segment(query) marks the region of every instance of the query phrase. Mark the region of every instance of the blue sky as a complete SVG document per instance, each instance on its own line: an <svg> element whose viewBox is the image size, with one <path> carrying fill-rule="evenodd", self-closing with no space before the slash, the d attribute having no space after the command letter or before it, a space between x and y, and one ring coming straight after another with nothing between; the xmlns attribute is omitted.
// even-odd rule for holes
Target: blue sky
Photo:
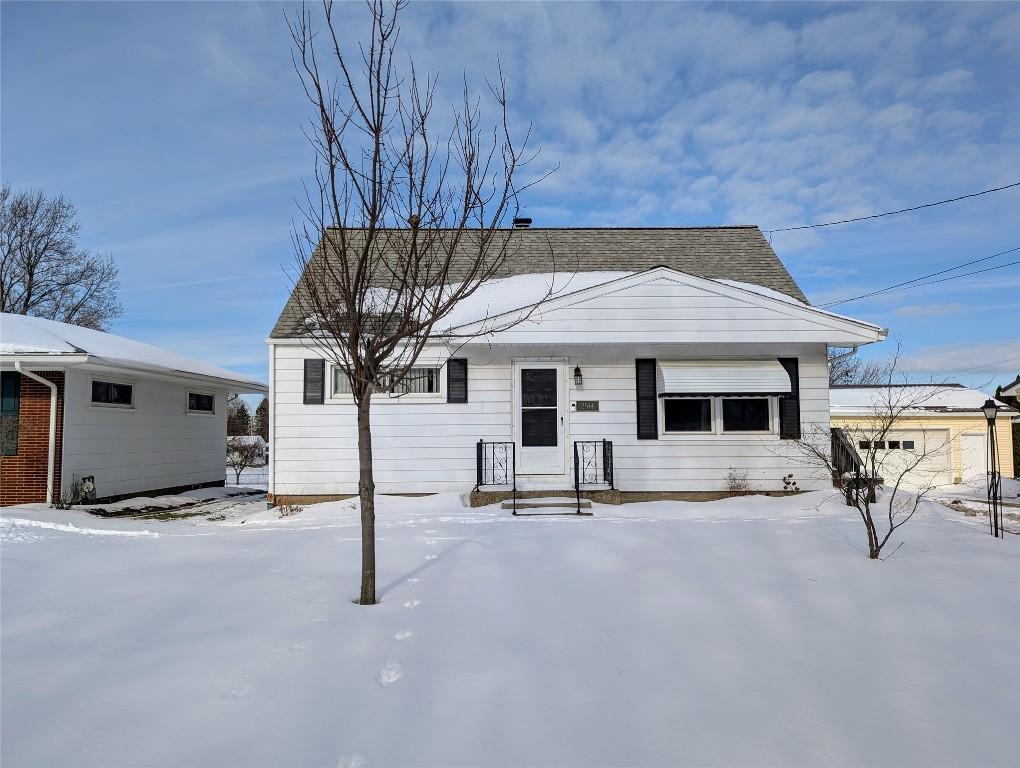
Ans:
<svg viewBox="0 0 1020 768"><path fill-rule="evenodd" d="M402 18L402 52L440 78L439 105L452 104L464 72L475 87L495 72L497 54L508 77L513 125L534 124L532 145L542 150L532 169L560 168L526 197L527 212L539 226L756 224L766 229L866 215L1020 181L1020 7L1016 4L615 4L491 3L413 3ZM78 207L84 246L113 253L120 267L124 313L111 330L265 378L267 365L264 340L287 296L292 255L289 233L312 158L299 129L309 114L292 68L283 11L297 6L248 3L2 3L2 81L0 163L4 182L66 194ZM1020 246L1020 187L960 203L865 223L775 235L773 246L814 303L833 301ZM921 380L933 373L978 386L1012 379L1020 368L1020 269L1015 267L844 305L839 311L887 326L904 344L903 368ZM353 40L364 23L364 7L358 2L344 6ZM1017 259L1016 253L974 267L993 266ZM868 350L877 357L890 353L888 342Z"/></svg>

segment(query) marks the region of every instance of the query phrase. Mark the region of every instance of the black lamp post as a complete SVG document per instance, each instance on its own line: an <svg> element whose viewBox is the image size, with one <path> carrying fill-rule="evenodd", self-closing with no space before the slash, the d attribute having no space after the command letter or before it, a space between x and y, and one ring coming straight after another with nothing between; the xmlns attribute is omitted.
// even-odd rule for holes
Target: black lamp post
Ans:
<svg viewBox="0 0 1020 768"><path fill-rule="evenodd" d="M1001 525L1001 479L998 469L995 421L999 407L992 399L988 399L981 408L988 423L988 455L989 467L987 475L987 493L990 521L990 531L994 537L1004 537L1004 532Z"/></svg>

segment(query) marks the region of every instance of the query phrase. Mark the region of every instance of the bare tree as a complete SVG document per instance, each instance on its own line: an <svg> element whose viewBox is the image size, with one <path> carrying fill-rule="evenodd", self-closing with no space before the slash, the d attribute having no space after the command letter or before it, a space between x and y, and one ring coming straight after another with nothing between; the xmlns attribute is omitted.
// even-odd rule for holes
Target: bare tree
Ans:
<svg viewBox="0 0 1020 768"><path fill-rule="evenodd" d="M828 353L829 365L829 385L872 385L881 384L885 378L885 366L881 361L863 360L856 351L849 352L839 348L830 348Z"/></svg>
<svg viewBox="0 0 1020 768"><path fill-rule="evenodd" d="M235 483L240 484L240 476L246 468L265 466L265 445L257 436L251 437L236 436L228 438L226 448L226 465L235 472Z"/></svg>
<svg viewBox="0 0 1020 768"><path fill-rule="evenodd" d="M508 123L505 79L487 84L499 116L492 129L482 129L480 101L470 95L466 81L449 130L436 130L433 116L437 79L419 79L412 60L405 74L398 73L393 61L399 34L397 19L407 0L368 0L372 33L353 58L338 37L345 22L335 16L333 3L324 0L324 33L318 37L308 10L288 17L294 47L293 60L314 114L305 133L316 153L315 183L302 206L303 222L293 233L299 275L295 285L295 300L307 323L305 343L314 347L347 378L357 411L362 542L361 605L376 602L374 473L370 416L373 393L397 392L428 341L441 335L442 321L485 282L504 273L516 241L514 230L506 226L519 210L519 194L531 184L517 184L520 169L533 157L525 157L527 137L515 144ZM510 327L489 325L487 333Z"/></svg>
<svg viewBox="0 0 1020 768"><path fill-rule="evenodd" d="M828 434L816 427L794 444L794 450L806 463L824 469L850 505L858 511L866 530L869 558L877 560L893 534L913 517L925 496L933 489L936 476L950 446L949 438L942 440L919 424L908 424L914 414L933 398L947 389L948 384L908 384L896 373L900 352L899 346L888 362L875 364L882 372L882 380L868 392L865 416ZM913 440L905 439L901 431L908 428Z"/></svg>
<svg viewBox="0 0 1020 768"><path fill-rule="evenodd" d="M6 183L0 190L0 308L3 312L36 316L99 330L105 329L110 321L120 315L122 310L117 300L118 269L111 256L91 252L78 246L79 227L74 206L61 195L49 198L40 190L14 192Z"/></svg>

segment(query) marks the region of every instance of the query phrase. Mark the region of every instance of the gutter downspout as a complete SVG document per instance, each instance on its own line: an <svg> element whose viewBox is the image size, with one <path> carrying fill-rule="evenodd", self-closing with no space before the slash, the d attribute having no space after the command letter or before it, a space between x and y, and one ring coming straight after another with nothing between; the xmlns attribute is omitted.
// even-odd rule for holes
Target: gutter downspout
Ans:
<svg viewBox="0 0 1020 768"><path fill-rule="evenodd" d="M828 362L831 366L831 363L841 360L850 356L857 353L861 345L853 345L849 347L849 351L844 353L828 359Z"/></svg>
<svg viewBox="0 0 1020 768"><path fill-rule="evenodd" d="M50 403L47 474L47 503L54 504L54 481L56 441L57 402L58 388L56 384L22 368L20 361L14 361L14 368L21 374L50 388Z"/></svg>

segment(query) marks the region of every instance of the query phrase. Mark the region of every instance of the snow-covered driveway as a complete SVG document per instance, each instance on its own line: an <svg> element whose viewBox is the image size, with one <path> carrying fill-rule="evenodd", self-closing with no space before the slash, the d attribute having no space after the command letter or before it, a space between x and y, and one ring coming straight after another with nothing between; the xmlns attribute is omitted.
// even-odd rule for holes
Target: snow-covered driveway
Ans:
<svg viewBox="0 0 1020 768"><path fill-rule="evenodd" d="M595 518L512 518L498 507L467 511L454 496L381 499L379 552L382 605L356 607L359 560L357 509L352 502L318 505L283 521L264 511L219 522L108 520L52 511L4 511L2 582L2 766L404 766L899 765L1014 766L1020 763L1020 615L1018 539L993 540L982 525L934 504L902 530L907 544L888 562L870 562L861 550L863 531L848 509L815 493L786 499L748 498L701 504L665 502L594 508Z"/></svg>

